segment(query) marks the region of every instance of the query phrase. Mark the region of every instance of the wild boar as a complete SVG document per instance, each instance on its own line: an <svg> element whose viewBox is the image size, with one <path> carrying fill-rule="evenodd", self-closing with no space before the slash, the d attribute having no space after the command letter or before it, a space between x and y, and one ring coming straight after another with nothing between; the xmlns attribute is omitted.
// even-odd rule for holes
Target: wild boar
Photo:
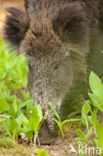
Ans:
<svg viewBox="0 0 103 156"><path fill-rule="evenodd" d="M7 9L11 15L8 15L6 19L5 32L6 39L12 43L16 47L21 54L23 52L27 55L29 63L29 70L28 83L34 103L35 104L40 104L44 112L48 111L48 116L42 128L40 134L42 143L48 143L52 142L52 138L56 135L56 125L52 119L53 114L47 104L50 101L53 105L58 113L64 118L65 118L74 106L78 106L78 102L80 109L81 98L85 95L87 83L88 71L93 70L102 74L103 73L101 69L103 62L98 60L103 60L103 54L100 52L103 46L100 40L102 32L100 25L102 25L102 14L103 16L102 8L103 4L101 0L51 0L25 0L25 12L13 7ZM99 63L97 69L95 61ZM98 52L96 47L100 47Z"/></svg>

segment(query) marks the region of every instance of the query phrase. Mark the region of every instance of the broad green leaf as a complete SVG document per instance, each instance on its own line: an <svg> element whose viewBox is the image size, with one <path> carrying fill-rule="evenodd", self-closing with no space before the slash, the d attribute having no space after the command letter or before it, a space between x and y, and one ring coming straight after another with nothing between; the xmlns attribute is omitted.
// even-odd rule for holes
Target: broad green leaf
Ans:
<svg viewBox="0 0 103 156"><path fill-rule="evenodd" d="M22 124L22 121L24 116L25 115L21 114L16 118L17 125L18 123L18 128L20 128Z"/></svg>
<svg viewBox="0 0 103 156"><path fill-rule="evenodd" d="M37 109L38 115L40 119L40 123L42 121L43 117L42 110L40 105L35 105L34 107L38 108Z"/></svg>
<svg viewBox="0 0 103 156"><path fill-rule="evenodd" d="M33 101L30 99L26 101L26 106L27 110L26 114L28 115L33 108ZM41 120L42 118L42 111L41 113Z"/></svg>
<svg viewBox="0 0 103 156"><path fill-rule="evenodd" d="M102 99L103 95L103 87L102 80L93 72L91 72L89 78L89 84L91 89L93 93L99 97L99 100L100 98L103 102L103 97Z"/></svg>
<svg viewBox="0 0 103 156"><path fill-rule="evenodd" d="M19 110L20 109L24 108L27 104L27 101L24 102L19 105L18 106Z"/></svg>
<svg viewBox="0 0 103 156"><path fill-rule="evenodd" d="M28 119L24 116L23 117L22 121L23 125L23 128L30 129L31 129L31 127Z"/></svg>
<svg viewBox="0 0 103 156"><path fill-rule="evenodd" d="M103 107L102 109L99 99L96 97L97 96L91 93L88 93L89 96L92 102L92 103L94 106L95 107L102 111L103 111Z"/></svg>
<svg viewBox="0 0 103 156"><path fill-rule="evenodd" d="M38 116L40 121L40 123L43 118L42 110L40 105L35 105L32 109L31 117L34 118L36 116Z"/></svg>
<svg viewBox="0 0 103 156"><path fill-rule="evenodd" d="M21 128L20 131L22 133L27 133L33 130L26 128Z"/></svg>
<svg viewBox="0 0 103 156"><path fill-rule="evenodd" d="M35 133L38 131L40 124L40 123L42 120L43 119L41 107L40 105L35 105L32 110L32 112L29 119L29 122L31 126Z"/></svg>

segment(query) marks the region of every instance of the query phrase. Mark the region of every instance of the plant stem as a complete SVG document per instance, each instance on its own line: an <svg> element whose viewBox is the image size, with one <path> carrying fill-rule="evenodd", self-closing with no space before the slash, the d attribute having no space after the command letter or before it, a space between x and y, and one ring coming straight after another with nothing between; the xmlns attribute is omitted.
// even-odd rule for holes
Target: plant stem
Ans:
<svg viewBox="0 0 103 156"><path fill-rule="evenodd" d="M0 114L0 117L5 118L9 118L11 117L6 115Z"/></svg>
<svg viewBox="0 0 103 156"><path fill-rule="evenodd" d="M38 134L38 131L34 136L34 149L36 149L36 142Z"/></svg>

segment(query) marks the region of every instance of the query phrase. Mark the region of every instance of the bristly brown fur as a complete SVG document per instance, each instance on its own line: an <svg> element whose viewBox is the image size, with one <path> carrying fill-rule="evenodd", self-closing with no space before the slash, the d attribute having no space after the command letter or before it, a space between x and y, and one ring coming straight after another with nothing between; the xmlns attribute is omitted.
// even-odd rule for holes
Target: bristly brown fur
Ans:
<svg viewBox="0 0 103 156"><path fill-rule="evenodd" d="M17 46L19 46L22 39L23 40L26 32L28 28L28 20L29 22L30 28L32 31L35 37L40 39L44 38L44 40L48 40L52 39L56 37L56 35L58 36L60 40L64 41L68 40L67 34L69 36L69 40L75 41L77 42L78 39L78 42L80 37L82 41L86 32L88 35L88 23L86 19L86 15L84 11L80 2L79 1L73 2L65 0L29 0L25 0L26 13L23 12L18 9L14 8L9 8L8 11L12 15L7 16L6 23L5 31L6 37L11 43ZM78 38L75 37L78 36ZM49 38L46 37L48 36Z"/></svg>

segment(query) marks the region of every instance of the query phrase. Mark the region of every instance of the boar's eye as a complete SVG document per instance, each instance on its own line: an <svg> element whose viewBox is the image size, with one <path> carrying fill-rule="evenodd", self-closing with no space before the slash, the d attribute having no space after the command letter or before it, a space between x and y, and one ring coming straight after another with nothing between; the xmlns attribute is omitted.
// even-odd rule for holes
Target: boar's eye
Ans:
<svg viewBox="0 0 103 156"><path fill-rule="evenodd" d="M54 70L60 69L59 68L59 64L56 64L54 68Z"/></svg>

